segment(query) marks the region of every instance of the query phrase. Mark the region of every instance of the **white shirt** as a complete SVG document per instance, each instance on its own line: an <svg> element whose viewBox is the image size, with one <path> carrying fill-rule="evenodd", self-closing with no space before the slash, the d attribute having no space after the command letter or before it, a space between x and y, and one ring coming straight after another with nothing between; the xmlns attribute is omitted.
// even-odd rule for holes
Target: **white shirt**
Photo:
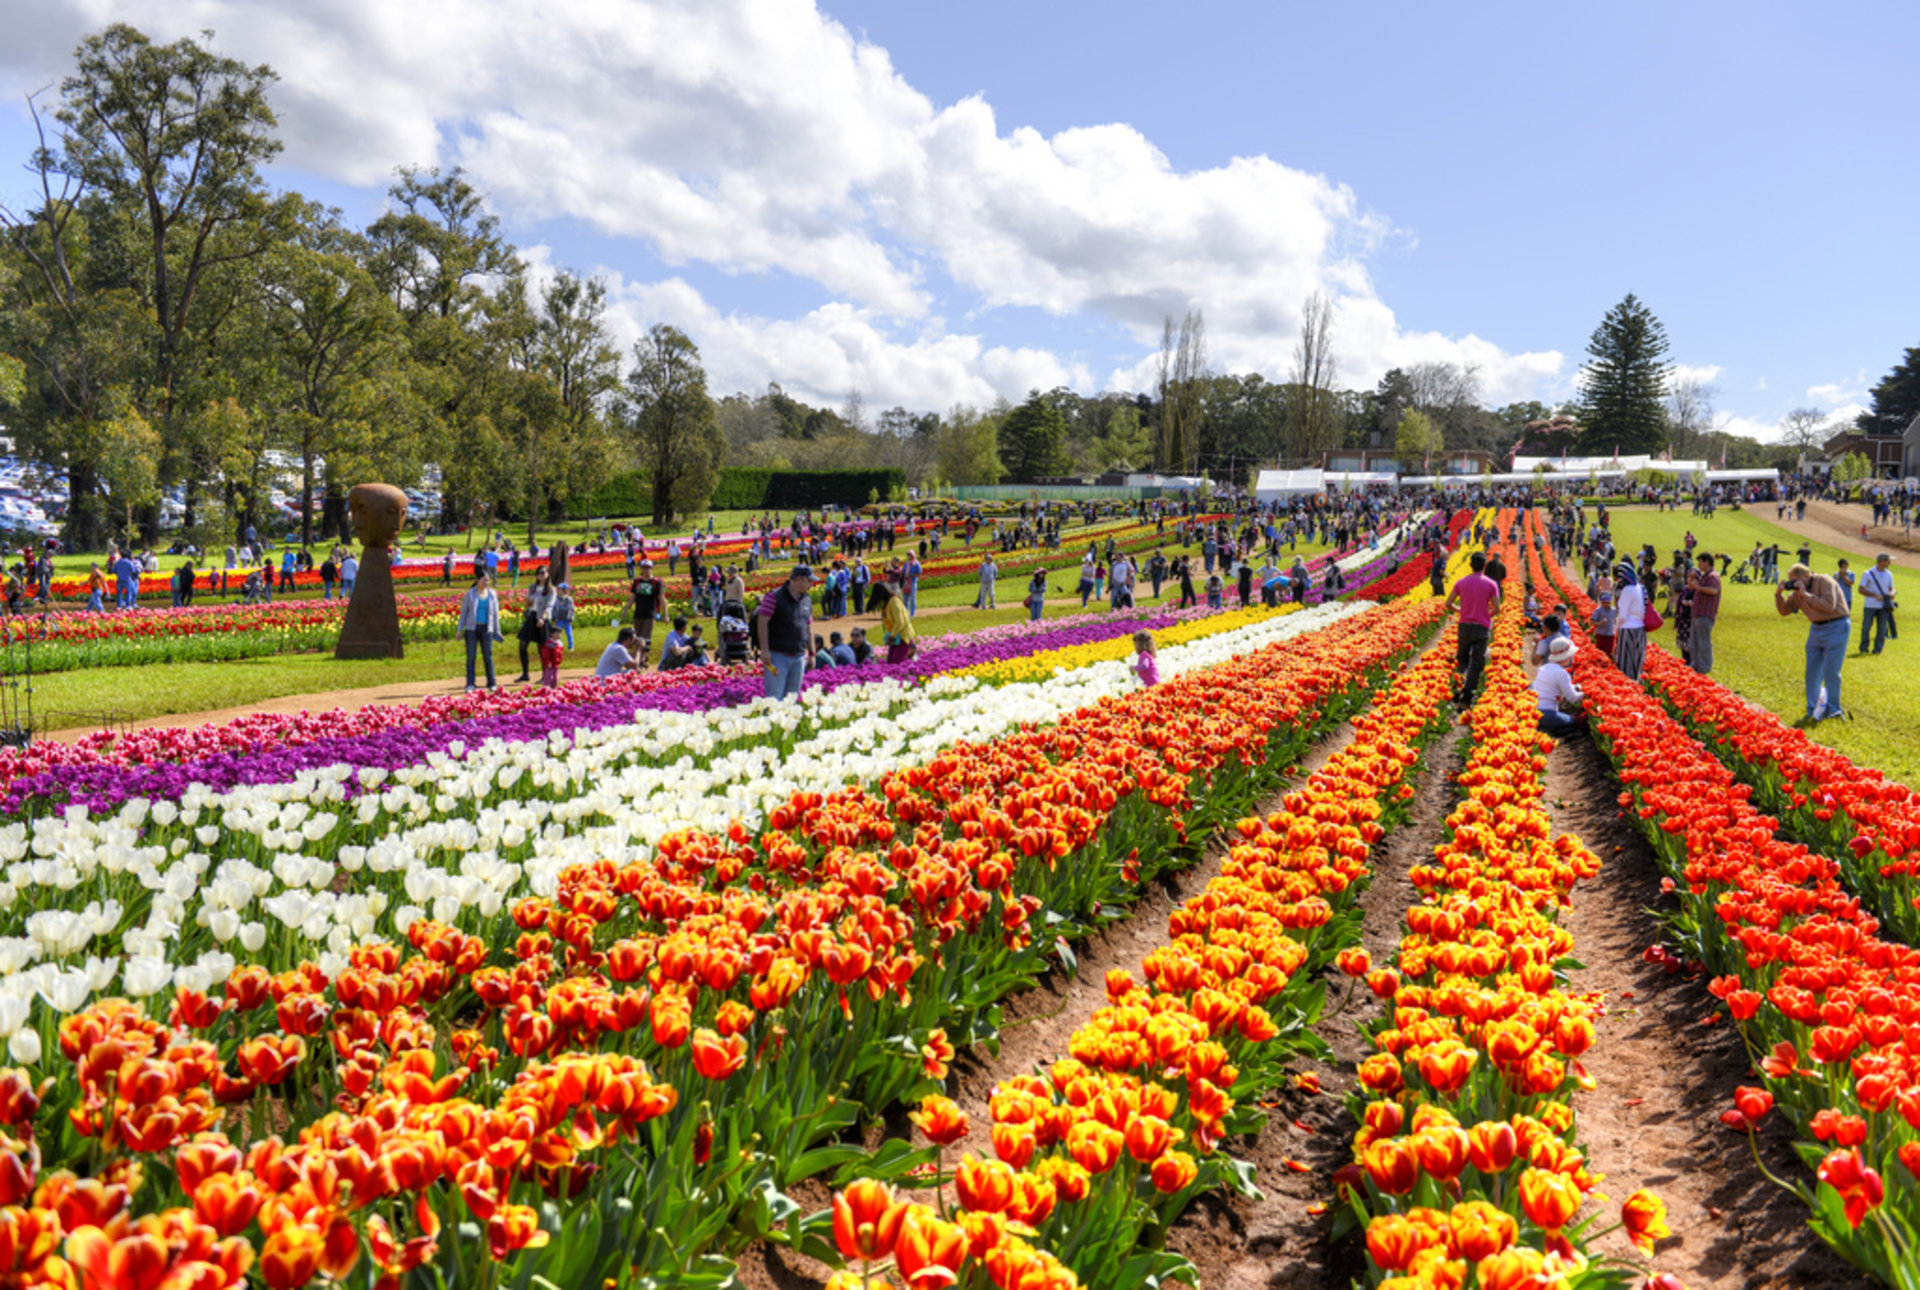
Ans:
<svg viewBox="0 0 1920 1290"><path fill-rule="evenodd" d="M1876 566L1868 570L1860 576L1857 588L1867 608L1884 608L1884 597L1894 596L1894 585L1890 569L1883 570Z"/></svg>
<svg viewBox="0 0 1920 1290"><path fill-rule="evenodd" d="M1571 703L1581 701L1582 694L1573 684L1569 674L1563 665L1549 661L1539 668L1531 685L1536 694L1538 707L1541 712L1554 712L1560 710L1560 704L1563 700Z"/></svg>
<svg viewBox="0 0 1920 1290"><path fill-rule="evenodd" d="M341 567L341 575L343 580L353 580L357 578L359 563L356 557L349 555L343 561Z"/></svg>
<svg viewBox="0 0 1920 1290"><path fill-rule="evenodd" d="M1637 583L1620 588L1617 599L1616 631L1630 629L1645 629L1645 599L1643 590Z"/></svg>

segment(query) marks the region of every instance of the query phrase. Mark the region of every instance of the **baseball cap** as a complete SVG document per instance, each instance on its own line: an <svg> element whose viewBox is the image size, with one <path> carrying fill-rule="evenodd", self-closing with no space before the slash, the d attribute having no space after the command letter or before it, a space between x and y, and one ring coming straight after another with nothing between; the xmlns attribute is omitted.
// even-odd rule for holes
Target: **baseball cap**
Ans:
<svg viewBox="0 0 1920 1290"><path fill-rule="evenodd" d="M810 566L802 564L794 567L790 574L790 580L794 579L805 578L810 580L815 576Z"/></svg>

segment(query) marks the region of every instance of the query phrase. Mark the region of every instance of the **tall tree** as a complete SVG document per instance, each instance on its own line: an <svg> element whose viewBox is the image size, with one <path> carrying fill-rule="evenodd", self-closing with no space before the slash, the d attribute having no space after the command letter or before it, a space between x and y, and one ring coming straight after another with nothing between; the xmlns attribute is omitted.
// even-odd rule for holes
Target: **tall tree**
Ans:
<svg viewBox="0 0 1920 1290"><path fill-rule="evenodd" d="M1442 450L1445 443L1440 428L1428 413L1417 408L1410 408L1404 413L1396 430L1395 447L1396 456L1407 469L1426 472L1430 469L1432 456Z"/></svg>
<svg viewBox="0 0 1920 1290"><path fill-rule="evenodd" d="M1289 451L1296 459L1311 462L1340 441L1336 396L1337 364L1332 351L1333 302L1326 296L1316 291L1303 302L1301 332L1294 350L1291 383L1294 388L1289 404Z"/></svg>
<svg viewBox="0 0 1920 1290"><path fill-rule="evenodd" d="M999 437L1001 422L1009 412L1003 401L999 408L987 413L966 405L956 405L939 423L933 434L933 455L932 476L939 484L960 486L996 484L1006 473L1000 452Z"/></svg>
<svg viewBox="0 0 1920 1290"><path fill-rule="evenodd" d="M1856 423L1864 433L1887 435L1903 433L1920 413L1920 346L1906 349L1903 359L1870 392L1870 409L1860 414Z"/></svg>
<svg viewBox="0 0 1920 1290"><path fill-rule="evenodd" d="M1159 424L1154 456L1160 469L1173 474L1189 474L1197 458L1204 415L1208 373L1204 312L1194 309L1187 312L1176 330L1170 314L1165 321L1158 371Z"/></svg>
<svg viewBox="0 0 1920 1290"><path fill-rule="evenodd" d="M307 545L315 540L314 496L322 481L319 472L323 463L337 486L370 469L387 476L411 456L416 416L405 371L405 341L400 314L359 261L360 239L325 215L314 216L308 237L268 255L261 270L264 326L284 384L285 401L278 414L288 443L300 460L300 540Z"/></svg>
<svg viewBox="0 0 1920 1290"><path fill-rule="evenodd" d="M259 169L281 150L266 89L277 77L271 69L223 57L190 38L159 46L130 25L115 24L83 41L76 52L76 71L61 84L62 155L55 164L136 226L143 270L136 282L150 315L152 334L151 416L167 449L162 473L185 482L190 514L204 466L183 450L182 389L189 365L229 314L201 307L200 294L215 271L260 257L272 242L265 229L269 202Z"/></svg>
<svg viewBox="0 0 1920 1290"><path fill-rule="evenodd" d="M1809 407L1791 409L1781 421L1781 442L1802 456L1818 455L1830 434L1826 414Z"/></svg>
<svg viewBox="0 0 1920 1290"><path fill-rule="evenodd" d="M678 515L703 511L711 498L727 443L719 426L696 345L682 333L668 324L655 324L635 346L635 366L627 378L627 392L632 404L629 424L636 439L641 459L652 478L654 524L667 525Z"/></svg>
<svg viewBox="0 0 1920 1290"><path fill-rule="evenodd" d="M1591 336L1588 347L1589 360L1581 372L1581 448L1592 454L1660 452L1667 442L1666 391L1668 338L1659 319L1631 293L1610 309Z"/></svg>
<svg viewBox="0 0 1920 1290"><path fill-rule="evenodd" d="M1666 407L1670 436L1669 445L1676 457L1691 458L1701 450L1706 436L1712 429L1714 418L1714 403L1719 390L1711 381L1693 375L1677 375L1669 380Z"/></svg>
<svg viewBox="0 0 1920 1290"><path fill-rule="evenodd" d="M79 182L68 175L55 185L55 160L43 133L33 166L40 190L38 207L21 214L0 205L0 229L6 240L0 259L0 356L12 355L7 368L14 377L0 399L17 452L66 472L68 483L67 541L78 550L98 549L116 516L125 519L124 488L110 510L102 494L102 460L127 461L129 443L155 452L141 475L158 473L160 440L133 406L147 371L148 318L138 294L120 280L110 239L97 239L74 199ZM128 416L139 419L139 434L127 434ZM143 489L140 505L149 505L155 490Z"/></svg>
<svg viewBox="0 0 1920 1290"><path fill-rule="evenodd" d="M1026 401L1007 414L999 428L999 453L1007 474L1016 483L1027 483L1062 473L1069 466L1064 449L1066 426L1063 414L1035 389Z"/></svg>

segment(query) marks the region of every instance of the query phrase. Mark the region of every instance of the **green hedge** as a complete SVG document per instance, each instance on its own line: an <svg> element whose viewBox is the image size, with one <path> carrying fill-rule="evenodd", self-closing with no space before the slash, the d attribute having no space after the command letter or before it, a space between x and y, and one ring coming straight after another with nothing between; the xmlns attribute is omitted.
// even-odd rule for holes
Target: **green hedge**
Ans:
<svg viewBox="0 0 1920 1290"><path fill-rule="evenodd" d="M905 473L898 469L833 471L796 471L765 468L724 467L709 506L711 510L816 509L828 503L855 508L867 506L875 490L884 501L895 488L905 488ZM635 471L613 476L587 498L569 502L568 513L573 519L646 517L653 510L650 480L645 472Z"/></svg>
<svg viewBox="0 0 1920 1290"><path fill-rule="evenodd" d="M807 509L832 504L856 508L867 505L876 491L883 501L894 488L905 488L905 473L898 469L829 471L799 471L762 468L728 467L723 469L710 508L717 510L748 509Z"/></svg>

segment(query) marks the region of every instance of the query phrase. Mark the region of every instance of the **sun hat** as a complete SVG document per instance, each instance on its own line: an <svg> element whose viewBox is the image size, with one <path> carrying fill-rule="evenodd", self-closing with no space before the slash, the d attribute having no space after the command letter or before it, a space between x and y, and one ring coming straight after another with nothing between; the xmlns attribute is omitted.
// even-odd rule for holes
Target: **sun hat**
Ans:
<svg viewBox="0 0 1920 1290"><path fill-rule="evenodd" d="M1556 637L1549 646L1548 654L1550 662L1563 663L1575 655L1577 648L1572 641L1564 637Z"/></svg>

